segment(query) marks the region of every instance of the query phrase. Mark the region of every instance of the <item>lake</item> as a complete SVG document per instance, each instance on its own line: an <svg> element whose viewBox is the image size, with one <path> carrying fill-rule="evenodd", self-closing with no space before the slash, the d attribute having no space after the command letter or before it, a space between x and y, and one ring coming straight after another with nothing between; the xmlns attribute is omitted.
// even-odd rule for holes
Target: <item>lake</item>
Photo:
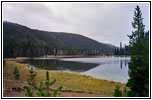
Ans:
<svg viewBox="0 0 152 100"><path fill-rule="evenodd" d="M96 78L110 80L117 82L121 82L126 83L128 78L129 78L128 73L128 62L130 61L130 57L122 56L123 57L117 56L95 56L93 57L72 58L37 58L20 61L20 63L26 64L27 66L36 68L49 70L62 71L71 72L88 75L93 77Z"/></svg>

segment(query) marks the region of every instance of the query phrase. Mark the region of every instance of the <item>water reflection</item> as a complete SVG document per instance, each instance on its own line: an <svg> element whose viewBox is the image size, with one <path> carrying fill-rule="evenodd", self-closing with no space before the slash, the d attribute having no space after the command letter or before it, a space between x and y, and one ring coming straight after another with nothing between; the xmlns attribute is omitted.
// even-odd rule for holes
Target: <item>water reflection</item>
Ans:
<svg viewBox="0 0 152 100"><path fill-rule="evenodd" d="M31 60L26 60L19 62L22 63L32 65L36 67L37 68L49 70L57 70L64 71L66 70L78 72L82 72L87 71L99 65L100 64L90 63L83 63L71 61L62 61L58 59L42 59L44 60L40 59L35 60L37 59L29 59Z"/></svg>
<svg viewBox="0 0 152 100"><path fill-rule="evenodd" d="M122 60L120 60L120 67L122 70Z"/></svg>
<svg viewBox="0 0 152 100"><path fill-rule="evenodd" d="M127 67L128 66L128 62L131 60L125 60L127 59L123 60L125 59L121 60L116 60L112 63L114 64L118 64L116 65L120 66L120 69L123 69L123 67Z"/></svg>
<svg viewBox="0 0 152 100"><path fill-rule="evenodd" d="M121 82L126 83L129 77L128 74L128 62L130 61L129 59L131 58L120 58L118 59L116 58L112 60L110 60L112 58L109 58L109 59L110 61L106 63L102 64L99 64L98 66L87 71L82 73L83 74L89 75L93 77L102 79L111 80L117 82ZM102 58L101 60L103 60Z"/></svg>
<svg viewBox="0 0 152 100"><path fill-rule="evenodd" d="M128 64L129 60L120 60L120 68L122 69L124 67L128 66ZM124 64L124 65L123 66L123 64Z"/></svg>
<svg viewBox="0 0 152 100"><path fill-rule="evenodd" d="M31 65L37 68L49 70L67 71L78 72L81 74L89 75L93 77L98 78L110 80L120 82L127 82L128 77L129 79L128 72L128 62L130 61L130 57L120 57L110 56L107 56L103 57L97 57L79 58L54 58L56 59L49 58L45 58L25 60L19 63L22 63L27 64L31 66Z"/></svg>

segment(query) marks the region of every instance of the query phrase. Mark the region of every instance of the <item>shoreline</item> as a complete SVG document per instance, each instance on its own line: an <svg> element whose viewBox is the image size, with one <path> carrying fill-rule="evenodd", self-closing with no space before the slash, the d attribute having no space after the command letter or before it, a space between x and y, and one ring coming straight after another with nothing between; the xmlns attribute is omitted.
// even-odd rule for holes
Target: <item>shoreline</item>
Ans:
<svg viewBox="0 0 152 100"><path fill-rule="evenodd" d="M53 80L55 78L57 81L56 85L52 87L55 88L61 85L62 85L64 90L81 91L92 92L93 94L85 94L87 97L92 95L96 97L102 96L106 96L109 97L113 96L113 93L116 85L119 85L121 88L122 91L125 86L125 83L110 81L110 80L94 78L88 75L84 75L76 73L66 72L61 72L57 71L49 70L50 75L50 79ZM3 71L3 78L6 78L6 72L9 68L11 75L9 76L12 76L13 71L16 66L19 70L19 71L21 74L20 76L23 81L27 81L28 77L29 70L30 68L28 66L24 65L21 64L16 62L14 58L14 60L6 59L6 64ZM40 69L36 69L34 70L38 73L36 77L36 82L45 81L45 74L46 70ZM6 87L18 86L15 82L8 84L7 83L6 79L5 82L3 79L3 88L5 91ZM66 93L68 94L64 93L63 94L66 98L68 95L73 96L73 92L72 94ZM74 97L80 96L84 96L84 94L78 93L79 94L75 94ZM21 58L17 58L16 60L21 60ZM13 80L13 77L8 78ZM100 94L98 96L94 94ZM28 58L23 58L26 59Z"/></svg>
<svg viewBox="0 0 152 100"><path fill-rule="evenodd" d="M5 58L5 60L10 60L15 61L28 59L39 58L73 58L86 57L99 57L102 56L100 57L110 56L114 56L123 57L127 57L130 55L55 55L57 56L53 55L46 55L48 56L44 55L46 56L34 57L23 57L9 58Z"/></svg>
<svg viewBox="0 0 152 100"><path fill-rule="evenodd" d="M62 71L52 70L55 72L60 72L72 74L82 75L83 77L83 75L89 77L96 79L110 81L108 82L113 82L117 83L126 84L125 82L115 81L102 78L97 78L90 75L89 75L82 73L75 72L69 71ZM49 71L50 71L50 70L49 69Z"/></svg>
<svg viewBox="0 0 152 100"><path fill-rule="evenodd" d="M79 72L76 72L68 70L53 70L55 72L65 72L73 74L84 75L89 76L96 79L107 80L108 81L119 82L123 84L126 84L126 82L122 81L118 81L110 80L103 78L98 77L94 77L90 75ZM19 61L29 59L35 59L39 58L37 59L42 58L43 59L44 58L45 60L46 57L38 57L34 58L26 57L18 57L14 58L8 58L5 60L11 61L15 61L15 62L26 66L30 68L32 67L26 64L19 63ZM63 56L57 56L51 55L47 57L47 58L70 58L85 57L99 57L99 55L97 56L91 56L77 55L73 55L75 56L71 55L63 55L65 56L61 55ZM44 69L34 67L31 68L34 68L36 70L46 70ZM104 55L100 56L103 57L103 56ZM48 70L51 71L52 71L52 70Z"/></svg>

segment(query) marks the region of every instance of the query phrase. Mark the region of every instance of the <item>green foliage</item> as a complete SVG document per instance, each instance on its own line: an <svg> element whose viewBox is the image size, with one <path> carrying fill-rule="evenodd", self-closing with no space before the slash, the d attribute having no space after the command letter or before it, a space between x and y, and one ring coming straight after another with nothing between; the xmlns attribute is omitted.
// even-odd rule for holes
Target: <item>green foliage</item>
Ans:
<svg viewBox="0 0 152 100"><path fill-rule="evenodd" d="M144 96L148 96L149 94L149 61L149 41L147 37L145 37L146 32L144 32L144 29L145 25L143 25L143 20L141 11L139 7L138 5L135 9L134 16L134 21L132 22L132 26L135 30L130 36L129 34L130 41L131 55L132 53L131 60L128 64L129 70L128 74L129 73L130 78L127 83L126 85L130 87L131 90L126 94L129 96L139 96L143 97Z"/></svg>
<svg viewBox="0 0 152 100"><path fill-rule="evenodd" d="M41 96L44 97L45 95L44 91L43 82L40 82L40 87L37 87L35 84L34 87L38 92L37 91L37 96Z"/></svg>
<svg viewBox="0 0 152 100"><path fill-rule="evenodd" d="M118 90L120 89L119 85L117 85L114 91L114 92L113 96L116 97L122 97L122 91Z"/></svg>
<svg viewBox="0 0 152 100"><path fill-rule="evenodd" d="M32 92L30 87L28 86L26 86L26 90L27 90L25 93L26 96L33 97L33 92Z"/></svg>
<svg viewBox="0 0 152 100"><path fill-rule="evenodd" d="M46 75L46 79L45 83L47 92L46 95L46 96L50 96L51 95L49 91L50 91L50 86L54 84L56 81L56 79L55 79L51 82L49 78L49 72L47 70Z"/></svg>
<svg viewBox="0 0 152 100"><path fill-rule="evenodd" d="M116 97L127 97L128 95L127 94L128 92L126 86L125 86L123 91L120 90L120 86L118 85L117 85L114 91L113 96Z"/></svg>
<svg viewBox="0 0 152 100"><path fill-rule="evenodd" d="M16 66L13 73L14 77L15 80L19 80L20 75L19 71L17 67Z"/></svg>
<svg viewBox="0 0 152 100"><path fill-rule="evenodd" d="M53 81L50 81L49 76L49 72L47 70L46 75L46 82L45 80L46 89L47 93L46 91L46 96L51 96L50 90L50 86L55 84L56 80L55 78ZM58 90L59 92L62 88L62 86L60 86L60 87L54 90L53 94L54 98L58 93Z"/></svg>
<svg viewBox="0 0 152 100"><path fill-rule="evenodd" d="M34 86L35 84L35 78L37 74L33 69L32 67L29 71L30 74L27 76L29 76L28 83L30 86Z"/></svg>
<svg viewBox="0 0 152 100"><path fill-rule="evenodd" d="M127 94L128 97L138 97L139 96L138 93L137 93L133 91L128 91Z"/></svg>
<svg viewBox="0 0 152 100"><path fill-rule="evenodd" d="M149 95L149 84L145 84L145 86L144 84L145 90L143 94L145 94L143 95L148 97Z"/></svg>
<svg viewBox="0 0 152 100"><path fill-rule="evenodd" d="M62 86L60 86L60 87L54 90L53 95L55 98L56 96L57 95L61 94L59 92L62 88Z"/></svg>
<svg viewBox="0 0 152 100"><path fill-rule="evenodd" d="M45 83L45 86L43 86L43 82L40 82L40 86L39 87L36 85L34 85L34 87L37 91L37 96L40 97L48 97L52 96L56 97L56 95L61 94L59 92L62 88L62 86L61 86L53 91L53 93L49 92L51 91L50 86L54 85L56 81L56 79L55 79L52 81L50 81L49 74L48 70L46 73L46 79L44 83ZM27 89L26 96L28 96L32 97L33 96L33 92L31 92L30 87L25 88Z"/></svg>
<svg viewBox="0 0 152 100"><path fill-rule="evenodd" d="M125 85L123 92L123 96L126 97L127 97L127 90Z"/></svg>

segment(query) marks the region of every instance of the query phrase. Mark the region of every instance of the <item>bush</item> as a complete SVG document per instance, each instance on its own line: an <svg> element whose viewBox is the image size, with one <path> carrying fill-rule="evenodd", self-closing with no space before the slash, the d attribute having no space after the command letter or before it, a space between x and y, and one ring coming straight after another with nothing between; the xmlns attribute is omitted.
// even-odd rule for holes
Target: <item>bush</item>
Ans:
<svg viewBox="0 0 152 100"><path fill-rule="evenodd" d="M117 85L114 91L114 92L113 96L116 97L122 97L122 91L118 90L120 89L119 85Z"/></svg>

